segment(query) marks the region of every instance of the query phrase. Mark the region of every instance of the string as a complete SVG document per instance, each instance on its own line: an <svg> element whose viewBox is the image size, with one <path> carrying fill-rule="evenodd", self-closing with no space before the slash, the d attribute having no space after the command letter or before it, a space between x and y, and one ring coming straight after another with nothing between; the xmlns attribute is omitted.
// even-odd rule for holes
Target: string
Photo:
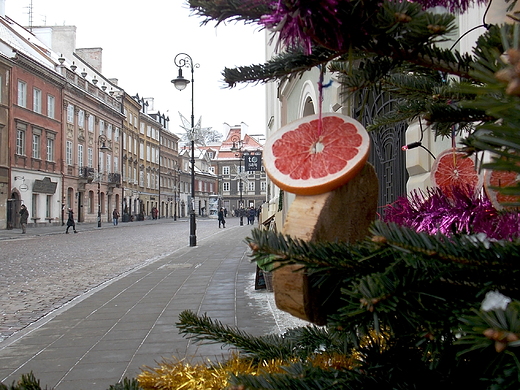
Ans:
<svg viewBox="0 0 520 390"><path fill-rule="evenodd" d="M318 100L318 137L320 137L322 132L322 114L323 108L322 110L323 100L323 87L324 89L323 82L324 78L325 68L324 66L319 66L320 70L320 74L318 84L318 89L319 95Z"/></svg>

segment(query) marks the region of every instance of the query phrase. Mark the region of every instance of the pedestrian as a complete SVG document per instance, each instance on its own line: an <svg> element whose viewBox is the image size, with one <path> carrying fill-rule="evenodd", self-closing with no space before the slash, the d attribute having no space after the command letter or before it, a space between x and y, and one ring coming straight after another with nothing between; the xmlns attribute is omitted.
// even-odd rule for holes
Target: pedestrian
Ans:
<svg viewBox="0 0 520 390"><path fill-rule="evenodd" d="M256 209L255 211L254 207L250 207L248 214L248 224L254 225L255 218L256 214Z"/></svg>
<svg viewBox="0 0 520 390"><path fill-rule="evenodd" d="M22 230L22 234L25 234L26 232L27 223L29 214L27 209L25 205L21 205L21 208L19 212L20 216L20 222Z"/></svg>
<svg viewBox="0 0 520 390"><path fill-rule="evenodd" d="M116 210L118 209L114 209L113 212L113 225L116 226L118 225L118 220L120 215L118 211Z"/></svg>
<svg viewBox="0 0 520 390"><path fill-rule="evenodd" d="M219 212L218 210L218 216L219 228L221 228L221 224L225 229L225 221L224 212L223 208L220 208Z"/></svg>
<svg viewBox="0 0 520 390"><path fill-rule="evenodd" d="M68 216L67 225L66 234L70 234L69 233L68 231L71 226L73 229L74 233L77 233L75 226L74 215L72 208L69 208L68 211Z"/></svg>

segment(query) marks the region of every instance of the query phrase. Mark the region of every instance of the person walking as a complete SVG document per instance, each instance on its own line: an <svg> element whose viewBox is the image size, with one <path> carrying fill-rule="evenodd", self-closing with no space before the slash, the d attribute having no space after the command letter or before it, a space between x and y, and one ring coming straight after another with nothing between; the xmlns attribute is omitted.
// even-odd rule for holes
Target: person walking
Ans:
<svg viewBox="0 0 520 390"><path fill-rule="evenodd" d="M74 215L72 208L69 208L68 211L68 216L67 225L66 234L70 234L69 233L68 231L71 226L73 229L74 233L77 233L75 226Z"/></svg>
<svg viewBox="0 0 520 390"><path fill-rule="evenodd" d="M116 226L118 225L118 220L120 215L118 211L116 210L118 209L114 209L113 212L113 225Z"/></svg>
<svg viewBox="0 0 520 390"><path fill-rule="evenodd" d="M26 232L27 223L29 214L27 209L25 205L21 205L21 208L19 212L20 216L20 223L22 230L22 234L25 234Z"/></svg>
<svg viewBox="0 0 520 390"><path fill-rule="evenodd" d="M248 224L254 225L255 218L256 214L256 209L255 211L254 207L250 207L249 211L248 212Z"/></svg>
<svg viewBox="0 0 520 390"><path fill-rule="evenodd" d="M225 221L224 212L223 208L220 208L219 212L218 210L218 216L219 228L221 228L221 224L225 229Z"/></svg>

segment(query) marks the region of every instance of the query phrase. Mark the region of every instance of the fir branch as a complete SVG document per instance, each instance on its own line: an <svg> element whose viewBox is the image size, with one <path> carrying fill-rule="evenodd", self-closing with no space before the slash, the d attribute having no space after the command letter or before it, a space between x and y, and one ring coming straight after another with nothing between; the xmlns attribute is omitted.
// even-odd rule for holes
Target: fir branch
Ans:
<svg viewBox="0 0 520 390"><path fill-rule="evenodd" d="M227 20L230 21L242 21L249 23L258 22L262 16L271 12L272 10L265 1L248 0L248 6L244 8L244 0L222 0L218 1L210 0L189 0L189 5L192 10L194 15L204 18L203 25L215 20L217 25Z"/></svg>
<svg viewBox="0 0 520 390"><path fill-rule="evenodd" d="M316 367L309 363L298 362L282 368L285 372L281 374L268 374L254 375L232 374L229 380L236 390L243 386L248 389L268 390L289 389L295 390L328 389L361 390L367 388L361 385L364 382L373 382L372 380L353 371L326 369L322 367Z"/></svg>
<svg viewBox="0 0 520 390"><path fill-rule="evenodd" d="M224 345L231 345L239 349L249 355L253 355L259 359L265 359L286 358L293 355L294 345L281 337L274 335L267 335L259 337L254 337L239 329L230 326L224 325L217 320L213 320L206 315L198 316L193 312L189 310L185 310L179 314L179 321L176 325L180 333L191 339L208 343L221 343Z"/></svg>
<svg viewBox="0 0 520 390"><path fill-rule="evenodd" d="M324 48L316 48L311 55L306 55L300 50L294 50L282 53L274 57L266 63L262 64L232 68L225 68L222 74L225 82L230 88L235 87L237 83L265 83L270 81L279 80L283 81L291 77L297 76L317 66L325 64L339 55L337 53Z"/></svg>

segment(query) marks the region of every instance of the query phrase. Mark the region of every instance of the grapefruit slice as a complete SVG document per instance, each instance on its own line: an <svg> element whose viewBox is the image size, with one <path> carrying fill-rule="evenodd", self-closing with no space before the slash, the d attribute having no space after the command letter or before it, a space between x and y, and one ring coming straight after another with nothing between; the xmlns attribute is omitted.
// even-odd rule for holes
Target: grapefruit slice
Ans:
<svg viewBox="0 0 520 390"><path fill-rule="evenodd" d="M499 210L506 209L515 209L518 207L510 207L503 205L509 203L516 203L520 202L520 196L502 194L495 188L502 188L516 186L520 180L519 174L517 172L509 171L486 170L484 178L484 187L486 194L495 208Z"/></svg>
<svg viewBox="0 0 520 390"><path fill-rule="evenodd" d="M451 196L453 193L453 188L457 187L465 189L470 188L476 190L480 189L482 185L482 177L478 173L476 169L474 160L464 152L455 148L450 148L439 154L433 165L430 176L433 185L440 188L446 196Z"/></svg>
<svg viewBox="0 0 520 390"><path fill-rule="evenodd" d="M322 114L321 124L318 115L306 116L283 127L269 137L264 147L264 162L266 172L270 178L278 187L291 193L302 195L315 195L328 192L345 184L359 172L365 164L368 157L370 141L369 135L361 124L350 117L331 113Z"/></svg>

